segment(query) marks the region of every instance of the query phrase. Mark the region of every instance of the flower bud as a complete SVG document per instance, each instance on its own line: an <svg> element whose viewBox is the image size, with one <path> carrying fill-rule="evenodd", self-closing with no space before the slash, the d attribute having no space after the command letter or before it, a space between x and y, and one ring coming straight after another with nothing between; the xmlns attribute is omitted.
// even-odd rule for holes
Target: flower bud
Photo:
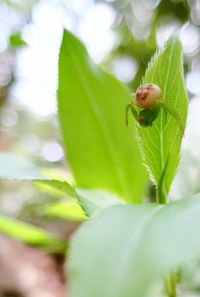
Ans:
<svg viewBox="0 0 200 297"><path fill-rule="evenodd" d="M144 84L137 89L135 96L135 102L137 106L141 108L150 109L154 107L156 103L156 102L160 100L162 95L160 88L157 85L153 84Z"/></svg>

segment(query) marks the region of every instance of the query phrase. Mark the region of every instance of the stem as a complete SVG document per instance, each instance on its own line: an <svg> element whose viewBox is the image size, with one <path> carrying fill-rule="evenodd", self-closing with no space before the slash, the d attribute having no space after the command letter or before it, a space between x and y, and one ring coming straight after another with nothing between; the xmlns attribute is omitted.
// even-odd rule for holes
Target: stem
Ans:
<svg viewBox="0 0 200 297"><path fill-rule="evenodd" d="M162 171L159 182L157 186L156 197L158 205L159 204L166 204L167 202L167 194L164 185L164 181L166 173L168 166L168 164L170 153L169 153L163 169L162 170ZM164 285L165 291L168 297L177 297L176 290L177 277L177 273L173 272L169 275L164 277Z"/></svg>
<svg viewBox="0 0 200 297"><path fill-rule="evenodd" d="M165 276L164 279L164 285L165 293L166 293L168 297L177 297L176 282L177 284L177 274L176 272L172 272L169 276Z"/></svg>
<svg viewBox="0 0 200 297"><path fill-rule="evenodd" d="M157 204L166 204L167 202L167 195L163 192L162 188L158 187L156 193L156 200Z"/></svg>
<svg viewBox="0 0 200 297"><path fill-rule="evenodd" d="M129 126L128 117L129 110L130 110L133 116L138 123L139 119L138 114L133 105L133 103L131 103L126 106L125 117L126 124L127 128Z"/></svg>
<svg viewBox="0 0 200 297"><path fill-rule="evenodd" d="M164 185L164 181L168 166L168 164L170 153L169 153L163 169L162 170L159 182L158 182L156 194L157 203L160 204L166 204L167 202L167 195Z"/></svg>

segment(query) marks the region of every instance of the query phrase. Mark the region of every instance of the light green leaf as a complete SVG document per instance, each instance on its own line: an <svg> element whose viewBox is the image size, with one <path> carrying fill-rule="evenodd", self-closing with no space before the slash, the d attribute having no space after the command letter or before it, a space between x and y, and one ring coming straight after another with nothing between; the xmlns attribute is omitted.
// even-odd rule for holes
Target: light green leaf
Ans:
<svg viewBox="0 0 200 297"><path fill-rule="evenodd" d="M180 265L186 264L200 256L200 238L199 234L200 216L200 195L188 199L184 199L167 205L156 205L152 204L138 205L115 206L105 211L94 219L87 222L83 225L73 239L70 251L69 264L70 297L131 297L135 296L142 297L146 297L158 281L162 283L164 274L173 271ZM156 296L156 292L151 296Z"/></svg>
<svg viewBox="0 0 200 297"><path fill-rule="evenodd" d="M91 217L95 216L101 212L101 211L118 204L123 204L122 200L118 197L112 193L98 189L91 190L87 189L81 189L79 188L75 190L77 191L79 203L89 217Z"/></svg>
<svg viewBox="0 0 200 297"><path fill-rule="evenodd" d="M6 234L15 238L28 244L40 246L44 248L48 251L55 252L64 252L66 248L66 243L62 240L57 238L54 235L47 232L43 230L38 227L25 223L24 222L1 215L0 216L0 232Z"/></svg>
<svg viewBox="0 0 200 297"><path fill-rule="evenodd" d="M82 221L86 219L87 219L87 217L84 212L83 210L77 202L71 201L60 201L58 202L51 203L44 209L43 214L44 214L51 217L54 217L67 219L75 221Z"/></svg>
<svg viewBox="0 0 200 297"><path fill-rule="evenodd" d="M77 195L74 190L72 186L67 182L63 180L53 179L49 178L42 174L40 170L31 162L25 159L14 154L8 153L0 153L0 179L25 180L30 180L36 183L36 184L45 186L56 190L71 197L77 198Z"/></svg>
<svg viewBox="0 0 200 297"><path fill-rule="evenodd" d="M65 201L60 201L51 203L44 209L42 213L49 216L53 216L63 218L80 221L84 220L88 217L92 217L95 216L105 209L113 206L119 204L123 204L122 200L114 194L98 189L91 190L87 189L76 188L76 199L72 200L72 199Z"/></svg>
<svg viewBox="0 0 200 297"><path fill-rule="evenodd" d="M74 199L65 200L53 202L44 207L42 214L53 217L58 217L78 221L84 221L87 217L92 217L98 215L102 211L114 205L121 204L123 203L121 199L114 194L98 189L91 190L87 189L76 188L76 190Z"/></svg>
<svg viewBox="0 0 200 297"><path fill-rule="evenodd" d="M141 145L145 163L155 184L159 190L165 197L169 191L180 157L180 148L182 137L182 132L175 118L169 113L167 113L161 108L160 112L158 117L151 127L145 128L138 125L138 138ZM183 76L182 47L181 42L175 37L173 37L168 40L164 49L155 56L152 62L147 69L143 83L153 83L157 85L161 88L163 96L162 99L169 105L171 109L175 110L181 119L183 126L185 126L187 115L187 99ZM165 167L165 172L162 184L160 180Z"/></svg>
<svg viewBox="0 0 200 297"><path fill-rule="evenodd" d="M0 179L7 179L26 180L41 179L45 179L45 177L34 164L27 160L14 154L8 153L0 153Z"/></svg>
<svg viewBox="0 0 200 297"><path fill-rule="evenodd" d="M86 218L81 208L90 216L95 215L100 212L100 210L107 208L115 204L122 203L118 199L116 195L109 193L105 191L98 190L94 190L74 189L67 181L63 180L51 179L47 177L42 175L37 167L29 161L13 154L5 153L0 153L0 178L8 179L25 180L31 180L37 185L55 190L56 192L61 193L75 200L68 202L55 202L55 204L49 206L49 208L45 210L45 213L52 216L57 216L77 220L82 220Z"/></svg>
<svg viewBox="0 0 200 297"><path fill-rule="evenodd" d="M35 180L36 185L42 186L43 189L47 187L48 188L54 189L54 190L58 191L58 192L73 198L77 198L77 195L75 191L71 185L67 182L63 180L49 179L45 179L43 180Z"/></svg>
<svg viewBox="0 0 200 297"><path fill-rule="evenodd" d="M130 99L128 92L119 81L93 64L89 58L85 48L79 40L69 32L65 30L60 51L59 62L58 111L68 160L77 183L78 187L89 188L101 188L116 193L127 200L136 202L140 201L146 180L146 176L141 161L136 143L129 134L125 124L125 109L126 105Z"/></svg>

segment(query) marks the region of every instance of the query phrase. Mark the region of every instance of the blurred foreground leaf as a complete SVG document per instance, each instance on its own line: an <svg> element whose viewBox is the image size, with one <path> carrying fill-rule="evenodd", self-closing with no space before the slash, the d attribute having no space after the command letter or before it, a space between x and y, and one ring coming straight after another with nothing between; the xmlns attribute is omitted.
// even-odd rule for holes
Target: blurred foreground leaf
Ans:
<svg viewBox="0 0 200 297"><path fill-rule="evenodd" d="M4 216L0 215L0 233L4 233L17 239L23 242L28 244L40 246L51 252L64 252L66 248L66 244L64 240L57 239L54 235L47 232L35 226Z"/></svg>
<svg viewBox="0 0 200 297"><path fill-rule="evenodd" d="M0 178L3 179L25 180L41 179L45 179L45 177L34 164L27 160L14 154L8 153L3 153L5 152L1 153L0 154Z"/></svg>
<svg viewBox="0 0 200 297"><path fill-rule="evenodd" d="M130 98L127 91L119 81L93 64L89 58L85 48L79 40L69 32L65 30L60 51L59 63L58 111L68 160L78 186L84 188L101 188L109 191L113 191L125 199L134 202L140 201L146 180L146 176L136 144L127 131L125 124L125 107Z"/></svg>
<svg viewBox="0 0 200 297"><path fill-rule="evenodd" d="M75 221L82 221L86 219L87 217L83 211L83 210L80 205L76 202L72 201L58 201L60 202L49 203L49 205L44 209L43 213L48 216L52 217L63 218Z"/></svg>
<svg viewBox="0 0 200 297"><path fill-rule="evenodd" d="M69 260L70 297L86 297L90 296L101 297L130 297L135 296L146 297L152 289L156 282L162 278L164 274L173 271L182 264L186 264L200 256L200 239L199 235L200 215L200 195L165 205L155 205L151 204L141 205L137 205L115 206L93 219L83 224L73 239L71 249ZM155 291L152 296L157 296Z"/></svg>
<svg viewBox="0 0 200 297"><path fill-rule="evenodd" d="M102 190L96 189L92 190L86 189L82 189L78 188L80 189L76 189L78 196L79 203L89 217L91 217L95 216L105 209L113 206L118 204L122 204L122 201L115 195L111 193Z"/></svg>

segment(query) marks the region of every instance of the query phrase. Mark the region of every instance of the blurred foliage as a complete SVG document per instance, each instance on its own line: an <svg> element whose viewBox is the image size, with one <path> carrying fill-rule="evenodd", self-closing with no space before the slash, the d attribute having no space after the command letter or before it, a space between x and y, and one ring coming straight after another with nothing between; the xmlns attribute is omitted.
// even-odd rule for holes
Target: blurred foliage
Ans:
<svg viewBox="0 0 200 297"><path fill-rule="evenodd" d="M39 228L23 222L21 221L11 219L5 216L0 216L0 232L9 235L22 241L29 244L34 245L40 246L47 250L47 251L56 252L64 252L66 249L66 242L57 238L53 236L53 234L48 233L43 230Z"/></svg>
<svg viewBox="0 0 200 297"><path fill-rule="evenodd" d="M9 43L11 48L16 48L27 45L27 44L23 39L20 32L16 32L12 34L11 34L9 38Z"/></svg>
<svg viewBox="0 0 200 297"><path fill-rule="evenodd" d="M13 152L33 159L36 163L43 167L51 167L51 163L60 170L66 170L66 164L63 163L64 158L60 157L56 160L52 159L51 152L55 146L60 146L61 140L57 119L54 114L43 117L38 116L26 110L26 108L15 102L15 98L10 95L10 91L17 81L16 65L18 54L24 46L29 46L24 35L24 30L33 22L33 15L36 7L45 3L59 6L69 12L72 21L80 22L83 17L85 12L79 8L85 6L75 1L73 5L70 5L70 1L56 1L51 0L41 1L9 1L1 0L0 7L4 13L13 15L13 20L7 23L7 45L3 51L0 51L0 113L0 150ZM143 1L129 0L124 1L118 0L113 1L107 0L95 0L90 2L86 0L84 3L88 5L93 3L106 5L114 11L114 22L111 30L117 34L118 39L109 55L104 57L102 61L102 66L108 70L113 72L113 66L116 60L121 60L125 57L136 64L136 73L126 82L133 91L139 85L147 65L158 46L161 46L159 38L167 33L163 29L169 30L168 35L173 31L187 23L193 26L199 31L199 26L200 22L199 15L198 1L164 1L155 0L150 1L142 0ZM33 204L41 203L33 187L28 186L23 183L18 184L14 183L9 188L15 188L15 196L18 197L25 191L26 198L21 199L17 198L11 212L18 213L24 203L27 205L27 199L33 202ZM198 43L198 48L190 53L185 55L185 68L187 72L191 70L191 65L195 60L198 66L199 49L200 45ZM0 204L1 208L8 211L8 206L11 202L6 203L7 194L9 190L6 182L1 182L2 198ZM45 201L48 200L48 192L46 195ZM35 212L33 207L33 215ZM152 195L151 200L154 199Z"/></svg>
<svg viewBox="0 0 200 297"><path fill-rule="evenodd" d="M119 45L111 53L108 62L108 68L111 67L112 62L116 57L127 56L137 61L138 68L136 73L132 80L128 83L131 88L136 88L140 83L146 68L157 48L157 35L158 31L161 26L169 26L175 22L179 24L179 28L186 23L191 21L191 11L195 1L191 1L190 7L186 0L180 1L148 1L123 1L117 0L115 1L103 1L110 4L116 12L116 18L114 26L114 30L116 30L120 37ZM149 18L145 19L147 14Z"/></svg>
<svg viewBox="0 0 200 297"><path fill-rule="evenodd" d="M52 150L52 145L60 145L61 139L56 118L54 114L45 117L41 117L27 111L23 106L15 102L15 98L10 97L10 91L15 84L18 78L15 71L18 54L26 43L29 46L24 37L24 30L31 24L34 10L39 4L47 3L58 6L70 13L72 21L76 18L76 22L81 20L84 15L84 11L78 11L78 2L71 6L69 1L56 1L51 0L41 1L8 1L2 0L0 3L0 9L7 14L13 15L13 20L6 23L7 33L7 45L4 50L0 51L0 103L1 107L0 112L0 150L13 152L22 154L28 158L32 158L36 163L44 167L49 167L49 158L46 153ZM133 91L139 84L149 61L159 45L159 35L165 34L163 28L173 30L178 28L187 23L193 25L199 32L199 15L198 0L182 1L161 1L157 0L147 1L125 0L127 1L117 0L113 1L107 0L95 0L94 3L99 4L104 4L111 8L114 12L114 22L111 30L117 33L118 39L109 55L104 57L101 65L110 71L113 71L113 65L117 59L123 59L123 57L127 57L135 63L137 69L135 74L126 82ZM190 53L185 55L185 68L187 72L191 70L191 64L198 59L199 53L199 43L198 48ZM58 160L52 160L52 164L62 170L66 167L61 156ZM5 203L0 203L1 207L6 204L3 197L7 197L8 188L2 181L2 200ZM34 199L37 195L33 189L29 187L27 197ZM21 182L18 186L19 193L28 187ZM13 209L19 209L23 205L22 200L20 203L17 199L18 206L13 207ZM13 188L18 187L14 183ZM90 3L86 0L85 3Z"/></svg>
<svg viewBox="0 0 200 297"><path fill-rule="evenodd" d="M6 45L0 48L0 151L12 152L29 158L42 167L47 168L56 167L59 172L68 171L68 164L65 164L62 152L62 142L55 113L45 116L36 115L21 104L17 102L12 94L12 90L19 78L16 69L18 57L29 44L24 36L29 25L33 24L33 16L36 8L45 3L59 7L68 14L67 24L75 23L74 30L79 34L79 24L87 12L87 8L80 9L82 2L93 5L104 4L114 12L114 21L111 29L118 37L109 55L105 55L100 65L110 72L117 74L114 66L118 60L122 62L124 58L135 65L135 72L124 80L119 74L119 79L123 80L133 92L140 83L146 68L157 48L162 46L163 39L168 37L171 32L180 28L186 24L196 30L196 34L200 36L200 19L199 0L161 0L140 0L88 0L82 1L58 0L0 0L0 12L2 16L0 25L1 41L3 41L3 34L6 34ZM1 190L0 209L2 213L15 217L23 218L34 223L39 218L45 222L52 219L44 215L43 210L53 205L55 211L55 202L66 204L66 197L51 190L49 191L38 192L38 187L34 187L27 183L6 182L0 181ZM184 154L184 160L180 172L178 185L185 194L199 192L198 178L194 180L190 174L190 184L186 190L188 178L188 169L192 162L193 170L199 174L199 155L194 158L190 151L190 154ZM200 61L199 57L200 45L198 40L197 46L189 51L185 51L184 59L186 75L194 69L200 72ZM56 159L52 153L55 147L61 150L60 156ZM154 191L152 191L151 200L154 201ZM126 72L127 67L127 63L122 70ZM194 94L189 91L190 97Z"/></svg>

